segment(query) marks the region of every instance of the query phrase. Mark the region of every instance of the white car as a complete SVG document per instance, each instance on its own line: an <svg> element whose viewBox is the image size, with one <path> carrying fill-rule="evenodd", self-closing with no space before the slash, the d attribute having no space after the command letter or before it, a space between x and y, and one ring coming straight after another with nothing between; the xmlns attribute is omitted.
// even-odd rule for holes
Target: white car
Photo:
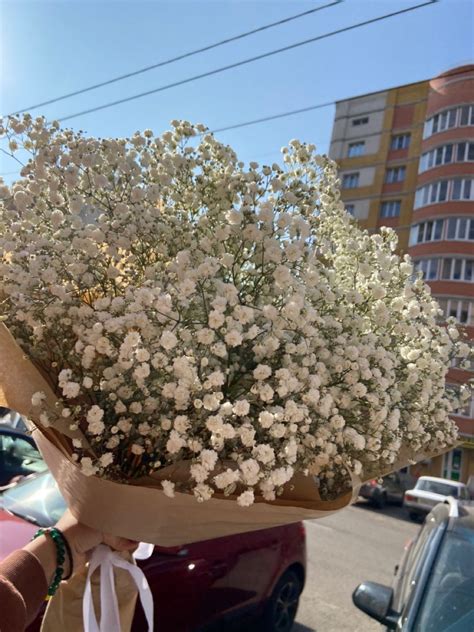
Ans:
<svg viewBox="0 0 474 632"><path fill-rule="evenodd" d="M469 489L465 484L447 479L427 476L421 476L417 481L414 488L406 491L404 495L404 505L408 511L411 519L416 520L419 516L423 516L430 512L435 505L446 501L449 495L461 501L469 501L470 497Z"/></svg>

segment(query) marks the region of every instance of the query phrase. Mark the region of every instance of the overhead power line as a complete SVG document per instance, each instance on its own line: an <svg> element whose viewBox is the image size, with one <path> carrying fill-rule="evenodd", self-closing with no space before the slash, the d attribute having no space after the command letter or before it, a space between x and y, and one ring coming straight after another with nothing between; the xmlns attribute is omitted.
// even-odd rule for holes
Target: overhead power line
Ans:
<svg viewBox="0 0 474 632"><path fill-rule="evenodd" d="M252 63L259 60L291 50L346 32L371 24L413 11L420 8L432 5L439 0L429 0L419 4L358 23L283 47L224 66L175 82L150 90L84 110L57 118L61 122L99 111L154 94L161 92L217 74Z"/></svg>
<svg viewBox="0 0 474 632"><path fill-rule="evenodd" d="M388 91L395 88L386 87L378 90L373 90L349 97L341 98L301 108L263 117L208 130L204 133L217 133L242 128L248 126L265 123L269 121L283 118L294 115L325 108L334 105L338 102L357 99L365 96L368 94L374 94L378 92ZM364 111L359 113L360 115L383 111L397 107L396 105L387 105L387 106L376 110ZM391 129L383 129L376 132L361 135L365 138L387 132L391 131ZM449 77L451 78L458 75L466 75L466 69L461 69L454 72L450 72ZM415 105L426 102L427 98L422 98L407 103L404 105ZM430 81L437 79L437 77L410 82L413 84ZM15 156L1 148L1 151L11 158L17 160ZM12 172L0 173L0 176L12 175L20 171ZM424 122L412 126L412 129L423 126ZM270 155L279 153L279 149L275 149L274 151L267 154Z"/></svg>
<svg viewBox="0 0 474 632"><path fill-rule="evenodd" d="M213 129L205 133L217 133L262 123L306 112L324 108L334 105L335 101L332 101L305 107L273 115L271 115L248 121L242 122L227 126Z"/></svg>
<svg viewBox="0 0 474 632"><path fill-rule="evenodd" d="M345 0L333 0L332 2L305 11L262 26L205 46L139 69L81 89L17 110L13 115L39 108L109 85L150 71L154 69L162 67L211 50L230 43L290 22L315 13L339 4Z"/></svg>

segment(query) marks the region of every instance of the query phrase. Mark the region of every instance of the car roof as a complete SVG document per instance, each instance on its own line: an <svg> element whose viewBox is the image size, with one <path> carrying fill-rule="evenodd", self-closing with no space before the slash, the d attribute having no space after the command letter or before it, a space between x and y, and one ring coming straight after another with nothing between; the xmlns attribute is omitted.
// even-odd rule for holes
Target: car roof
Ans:
<svg viewBox="0 0 474 632"><path fill-rule="evenodd" d="M417 479L420 480L424 480L436 482L439 482L452 485L458 487L465 487L465 484L461 482L443 478L439 477L425 476L421 476Z"/></svg>
<svg viewBox="0 0 474 632"><path fill-rule="evenodd" d="M440 503L433 508L431 514L439 524L448 521L448 530L456 532L457 530L464 529L474 530L474 501L463 502L461 503L454 499L452 499L448 502ZM453 505L455 511L453 512Z"/></svg>

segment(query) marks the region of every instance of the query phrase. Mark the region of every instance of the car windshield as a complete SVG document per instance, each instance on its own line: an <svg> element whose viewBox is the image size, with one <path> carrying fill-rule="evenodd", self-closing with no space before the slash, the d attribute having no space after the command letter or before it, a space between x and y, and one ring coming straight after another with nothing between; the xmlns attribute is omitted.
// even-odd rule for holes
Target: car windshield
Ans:
<svg viewBox="0 0 474 632"><path fill-rule="evenodd" d="M50 472L45 472L28 479L5 491L1 497L4 508L14 514L43 527L51 526L55 524L63 514L66 509L66 505Z"/></svg>
<svg viewBox="0 0 474 632"><path fill-rule="evenodd" d="M444 538L428 582L414 628L414 632L459 632L473 628L469 625L465 627L468 622L472 623L474 586L474 530L465 528L459 528L455 531L447 531Z"/></svg>
<svg viewBox="0 0 474 632"><path fill-rule="evenodd" d="M441 482L428 480L418 480L416 485L416 489L419 490L430 492L445 496L452 496L455 498L457 498L459 494L459 488L456 486Z"/></svg>
<svg viewBox="0 0 474 632"><path fill-rule="evenodd" d="M38 450L32 442L30 438L25 436L20 433L10 432L3 427L0 433L0 486L7 485L18 477L24 476L36 472L41 472L45 470L47 466Z"/></svg>

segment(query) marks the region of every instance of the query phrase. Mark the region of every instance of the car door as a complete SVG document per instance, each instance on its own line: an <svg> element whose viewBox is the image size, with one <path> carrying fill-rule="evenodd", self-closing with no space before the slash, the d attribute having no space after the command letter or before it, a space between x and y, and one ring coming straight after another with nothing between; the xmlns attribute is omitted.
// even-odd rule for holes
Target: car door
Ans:
<svg viewBox="0 0 474 632"><path fill-rule="evenodd" d="M207 621L227 615L236 610L250 609L260 602L279 567L281 543L281 528L261 530L210 540L202 544L200 554L206 558L212 579L208 592L204 595L202 605L202 618Z"/></svg>
<svg viewBox="0 0 474 632"><path fill-rule="evenodd" d="M214 582L214 578L204 549L199 545L192 544L170 549L155 547L153 555L148 559L139 563L145 574L153 595L154 605L154 622L157 630L169 630L175 632L193 632L205 623L205 612L202 605L207 603ZM147 628L146 621L141 607L138 602L131 632L141 632Z"/></svg>
<svg viewBox="0 0 474 632"><path fill-rule="evenodd" d="M416 539L411 546L407 554L403 565L398 573L398 579L395 591L393 605L394 610L401 613L400 629L404 629L405 624L412 616L423 587L422 585L426 578L427 566L432 563L432 557L435 550L438 546L444 532L444 524L440 525L434 516L429 514Z"/></svg>
<svg viewBox="0 0 474 632"><path fill-rule="evenodd" d="M403 492L401 488L401 483L399 475L395 472L384 477L383 481L383 485L385 489L387 496L388 500L394 502L401 501L403 497Z"/></svg>

